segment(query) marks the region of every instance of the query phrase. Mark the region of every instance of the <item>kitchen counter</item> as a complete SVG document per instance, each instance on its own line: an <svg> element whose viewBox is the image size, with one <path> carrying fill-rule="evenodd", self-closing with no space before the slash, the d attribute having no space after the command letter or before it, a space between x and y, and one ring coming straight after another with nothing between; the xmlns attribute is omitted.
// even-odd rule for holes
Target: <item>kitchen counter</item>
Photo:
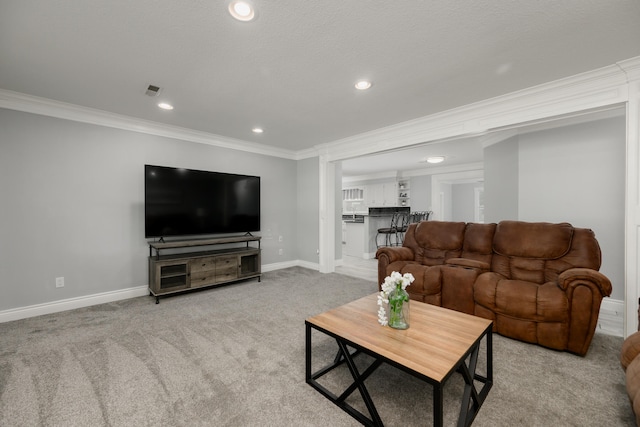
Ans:
<svg viewBox="0 0 640 427"><path fill-rule="evenodd" d="M369 208L368 213L344 213L343 218L346 228L345 249L346 255L367 259L373 259L377 250L376 239L378 229L389 227L394 212L398 210L409 212L410 207L385 207L381 208ZM381 243L383 242L384 236L379 237Z"/></svg>
<svg viewBox="0 0 640 427"><path fill-rule="evenodd" d="M342 217L342 221L346 222L347 223L364 223L364 219L365 215L363 214L353 214L347 215L343 214Z"/></svg>

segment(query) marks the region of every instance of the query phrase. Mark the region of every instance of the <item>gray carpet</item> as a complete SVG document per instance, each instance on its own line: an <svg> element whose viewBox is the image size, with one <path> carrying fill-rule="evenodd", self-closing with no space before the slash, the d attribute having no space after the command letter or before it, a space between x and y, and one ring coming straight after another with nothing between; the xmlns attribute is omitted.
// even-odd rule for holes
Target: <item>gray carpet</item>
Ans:
<svg viewBox="0 0 640 427"><path fill-rule="evenodd" d="M262 282L252 281L161 299L159 306L148 296L50 315L0 324L0 426L354 426L360 424L304 383L304 318L376 291L376 283L337 274L325 275L299 267L264 274ZM494 335L494 385L474 424L478 426L591 426L634 425L618 359L622 338L596 334L586 358L542 348ZM385 364L366 381L383 420L389 426L431 425L431 386ZM445 387L445 423L455 423L463 381L456 374ZM314 332L314 367L322 365L321 357L333 358L336 343ZM346 385L348 372L338 369L324 379L327 386ZM349 401L357 406L357 391ZM363 355L357 363L364 364L369 360Z"/></svg>

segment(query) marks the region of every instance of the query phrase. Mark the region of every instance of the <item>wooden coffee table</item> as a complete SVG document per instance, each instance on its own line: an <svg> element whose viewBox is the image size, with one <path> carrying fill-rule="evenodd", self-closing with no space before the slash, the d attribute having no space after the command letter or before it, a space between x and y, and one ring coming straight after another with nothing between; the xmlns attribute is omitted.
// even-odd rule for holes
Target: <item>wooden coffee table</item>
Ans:
<svg viewBox="0 0 640 427"><path fill-rule="evenodd" d="M306 382L363 424L371 426L383 426L382 421L365 385L365 380L383 363L389 364L433 385L433 407L434 425L439 426L443 425L443 386L456 371L461 374L465 382L458 426L469 426L474 419L492 386L493 376L492 353L492 321L436 306L411 300L410 329L398 330L381 326L377 320L377 293L317 315L305 320L306 334L305 350ZM335 358L329 365L312 373L312 328L334 338L338 346L338 352ZM338 395L318 383L319 378L346 362L354 382ZM368 417L345 401L357 388L369 413ZM480 345L483 338L486 342L486 376L479 375L476 370ZM353 360L360 352L373 357L374 361L361 373Z"/></svg>

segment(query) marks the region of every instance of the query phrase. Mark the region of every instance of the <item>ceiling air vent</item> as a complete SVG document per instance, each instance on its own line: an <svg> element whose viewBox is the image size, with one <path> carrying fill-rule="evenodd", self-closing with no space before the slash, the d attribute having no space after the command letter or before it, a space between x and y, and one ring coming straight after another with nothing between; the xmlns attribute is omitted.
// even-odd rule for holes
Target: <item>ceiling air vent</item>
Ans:
<svg viewBox="0 0 640 427"><path fill-rule="evenodd" d="M161 89L160 87L152 85L149 85L145 93L148 96L154 97L158 95Z"/></svg>

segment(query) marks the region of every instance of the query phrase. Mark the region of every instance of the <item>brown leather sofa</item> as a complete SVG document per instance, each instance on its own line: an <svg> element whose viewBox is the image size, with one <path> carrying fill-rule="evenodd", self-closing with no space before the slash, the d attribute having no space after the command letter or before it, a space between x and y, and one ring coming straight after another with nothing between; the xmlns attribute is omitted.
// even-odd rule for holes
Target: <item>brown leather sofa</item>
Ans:
<svg viewBox="0 0 640 427"><path fill-rule="evenodd" d="M586 354L596 328L602 298L611 294L612 288L609 279L599 272L602 252L592 230L573 227L570 223L533 223L517 221L503 221L498 224L482 224L458 222L425 221L408 226L402 247L384 247L377 250L379 286L392 271L412 274L416 280L406 289L413 299L494 320L494 331L505 336L559 350L568 351L582 356Z"/></svg>

